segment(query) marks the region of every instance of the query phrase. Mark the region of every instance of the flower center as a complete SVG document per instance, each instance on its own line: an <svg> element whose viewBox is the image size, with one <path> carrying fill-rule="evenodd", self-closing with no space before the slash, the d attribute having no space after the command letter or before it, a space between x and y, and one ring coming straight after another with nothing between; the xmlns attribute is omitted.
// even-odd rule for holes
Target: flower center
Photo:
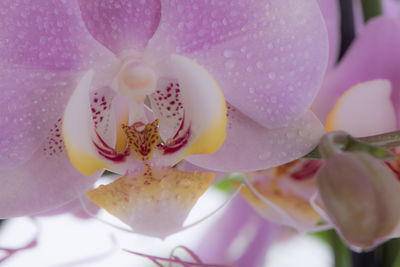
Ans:
<svg viewBox="0 0 400 267"><path fill-rule="evenodd" d="M155 91L156 85L156 80L154 71L146 65L134 62L136 63L131 63L125 66L122 70L119 75L119 81L118 86L121 93L128 97L135 97L135 98L150 94Z"/></svg>
<svg viewBox="0 0 400 267"><path fill-rule="evenodd" d="M152 68L151 68L137 59L132 59L122 66L117 76L115 85L116 89L121 95L125 97L128 103L129 111L129 125L139 122L146 124L147 120L144 111L144 104L146 97L155 91L157 83L157 78L155 73Z"/></svg>

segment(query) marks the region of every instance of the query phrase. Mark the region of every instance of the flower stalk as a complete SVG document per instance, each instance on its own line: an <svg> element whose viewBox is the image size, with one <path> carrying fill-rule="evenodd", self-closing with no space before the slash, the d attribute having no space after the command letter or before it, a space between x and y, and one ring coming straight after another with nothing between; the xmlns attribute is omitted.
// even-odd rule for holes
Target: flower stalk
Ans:
<svg viewBox="0 0 400 267"><path fill-rule="evenodd" d="M366 22L370 19L377 16L381 15L383 13L382 9L382 5L380 0L362 0L362 5L364 20Z"/></svg>
<svg viewBox="0 0 400 267"><path fill-rule="evenodd" d="M334 142L341 143L341 149L344 151L363 151L373 155L378 158L385 159L394 156L386 150L400 146L400 131L391 132L377 135L355 138L349 135L345 136L336 136ZM302 158L317 159L321 159L322 157L320 151L320 144L316 148Z"/></svg>

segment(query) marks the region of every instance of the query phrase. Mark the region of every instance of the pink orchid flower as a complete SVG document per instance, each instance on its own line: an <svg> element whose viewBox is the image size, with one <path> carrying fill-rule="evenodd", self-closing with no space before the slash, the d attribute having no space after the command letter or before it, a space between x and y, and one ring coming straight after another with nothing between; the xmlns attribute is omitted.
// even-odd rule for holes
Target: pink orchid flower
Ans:
<svg viewBox="0 0 400 267"><path fill-rule="evenodd" d="M367 175L356 175L349 179L329 179L326 174L328 168L330 173L339 168L327 163L324 172L320 172L319 186L317 186L317 173L323 162L303 159L274 168L248 174L249 186L242 192L246 199L265 217L271 220L292 226L300 231L312 231L334 227L339 231L348 245L355 249L368 249L377 245L392 237L400 236L400 222L397 215L387 219L375 221L363 230L369 230L369 236L364 234L357 224L363 220L349 220L353 223L343 224L344 218L337 217L340 213L331 207L334 203L330 201L327 183L334 183L340 180L343 184L342 188L336 187L335 199L340 199L349 205L349 211L353 207L351 203L370 203L363 214L375 218L381 218L390 215L398 214L395 204L400 194L399 160L387 162L383 165L368 159L370 169L373 165L383 176L376 181L376 176L372 171ZM372 20L368 23L337 66L327 73L322 89L313 104L312 108L321 121L325 123L327 131L342 130L359 137L384 133L399 129L400 54L398 50L400 43L400 21L386 17L380 17ZM362 162L364 156L344 154L338 157L337 161L350 157L344 161L350 164L346 169L353 168L353 172L365 173L365 166L356 167L352 162ZM325 200L321 200L316 193L323 193ZM347 195L352 190L358 194ZM374 200L368 198L375 193ZM383 191L378 188L391 188ZM343 192L342 198L337 196ZM382 185L376 188L377 183ZM354 231L358 226L359 231Z"/></svg>
<svg viewBox="0 0 400 267"><path fill-rule="evenodd" d="M184 158L200 166L221 171L252 170L284 163L303 155L313 148L323 132L320 122L308 109L320 86L327 61L327 39L323 20L316 2L291 0L226 1L85 1L70 0L32 1L13 0L0 2L1 107L0 112L0 169L2 185L0 191L0 218L34 214L56 208L86 193L105 169L120 174L121 178L109 184L90 191L88 195L93 201L131 226L138 232L163 237L179 229L191 208L213 180L213 174L181 172L171 167ZM187 157L193 154L210 154Z"/></svg>

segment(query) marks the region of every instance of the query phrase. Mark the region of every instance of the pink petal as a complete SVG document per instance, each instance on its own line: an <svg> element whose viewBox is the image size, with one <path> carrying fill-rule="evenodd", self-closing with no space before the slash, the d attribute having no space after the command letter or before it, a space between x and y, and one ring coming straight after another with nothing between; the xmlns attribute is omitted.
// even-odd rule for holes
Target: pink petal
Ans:
<svg viewBox="0 0 400 267"><path fill-rule="evenodd" d="M73 0L64 1L50 0L27 1L21 0L5 0L0 2L0 41L0 54L1 64L5 64L9 67L12 65L24 69L40 69L53 71L60 70L83 70L93 65L93 61L107 53L90 35L86 29L80 16L80 11L77 2Z"/></svg>
<svg viewBox="0 0 400 267"><path fill-rule="evenodd" d="M60 125L60 121L48 136L46 140L34 154L32 159L15 169L0 172L1 177L0 198L0 218L5 218L25 215L29 215L57 208L80 196L90 189L91 186L98 177L100 173L96 173L92 176L82 176L70 163L61 137L57 136Z"/></svg>
<svg viewBox="0 0 400 267"><path fill-rule="evenodd" d="M76 84L76 80L80 77L79 71L90 67L112 55L94 40L82 25L78 7L74 1L47 1L37 1L31 2L16 0L18 1L1 1L0 6L0 125L0 169L10 168L28 160L38 148L55 121L62 116L62 112L67 100Z"/></svg>
<svg viewBox="0 0 400 267"><path fill-rule="evenodd" d="M246 173L247 180L247 184L241 191L242 196L246 199L259 214L270 221L285 225L292 227L301 232L310 231L315 231L321 228L320 224L322 221L321 216L314 210L309 201L316 191L316 183L315 174L322 164L322 161L308 160L302 160L295 161L273 168L254 172Z"/></svg>
<svg viewBox="0 0 400 267"><path fill-rule="evenodd" d="M335 64L339 53L340 45L340 17L339 2L337 1L321 0L317 0L319 5L325 21L328 33L329 45L329 53L330 51L328 67L332 67Z"/></svg>
<svg viewBox="0 0 400 267"><path fill-rule="evenodd" d="M97 40L110 50L117 54L124 50L133 49L143 49L156 30L160 20L160 14L161 5L159 0L136 1L112 0L101 1L93 0L79 0L79 5L82 12L82 16L88 29L93 36Z"/></svg>
<svg viewBox="0 0 400 267"><path fill-rule="evenodd" d="M282 126L291 118L296 118L305 113L320 86L328 58L328 45L326 32L320 11L315 1L280 0L227 1L217 1L194 0L190 1L163 1L160 26L149 44L149 51L162 55L168 53L177 53L195 59L213 75L229 102L236 106L244 113L265 126L274 127ZM273 110L274 114L270 114L261 109L266 106Z"/></svg>
<svg viewBox="0 0 400 267"><path fill-rule="evenodd" d="M358 83L376 79L387 79L391 81L393 89L392 98L396 111L399 106L400 74L400 26L399 22L385 17L381 17L373 20L368 24L363 32L351 47L335 71L332 71L326 78L322 88L312 108L321 120L325 120L327 115L332 109L339 97L348 89Z"/></svg>
<svg viewBox="0 0 400 267"><path fill-rule="evenodd" d="M383 1L382 1L384 13L387 16L391 17L395 19L399 19L400 17L400 5L399 1L395 0L385 0Z"/></svg>
<svg viewBox="0 0 400 267"><path fill-rule="evenodd" d="M306 154L316 146L324 132L323 127L317 118L310 111L299 119L291 122L285 127L273 129L264 128L241 113L232 106L228 106L228 121L227 136L223 145L217 152L211 155L194 155L186 158L189 162L202 167L223 172L249 171L270 168L293 160Z"/></svg>
<svg viewBox="0 0 400 267"><path fill-rule="evenodd" d="M397 122L396 113L391 101L390 96L392 89L389 80L373 80L358 84L348 90L341 96L328 116L325 127L328 132L342 130L354 136L363 136L376 135L382 133L394 131L397 129Z"/></svg>
<svg viewBox="0 0 400 267"><path fill-rule="evenodd" d="M66 99L69 95L69 88L74 86L76 75L71 73L53 74L46 71L39 71L33 72L20 69L11 70L3 69L0 72L0 141L0 169L7 169L16 166L29 159L40 146L49 131L57 120L61 118Z"/></svg>

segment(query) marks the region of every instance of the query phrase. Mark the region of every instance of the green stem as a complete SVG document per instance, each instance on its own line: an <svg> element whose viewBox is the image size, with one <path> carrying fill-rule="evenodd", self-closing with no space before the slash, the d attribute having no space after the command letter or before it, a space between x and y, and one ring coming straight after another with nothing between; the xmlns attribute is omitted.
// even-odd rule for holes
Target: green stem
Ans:
<svg viewBox="0 0 400 267"><path fill-rule="evenodd" d="M380 259L379 266L398 267L400 266L400 239L392 239L382 245L378 248L380 251Z"/></svg>
<svg viewBox="0 0 400 267"><path fill-rule="evenodd" d="M400 146L400 131L394 131L396 132L391 132L383 134L359 138L361 141L387 149L394 148L398 146Z"/></svg>
<svg viewBox="0 0 400 267"><path fill-rule="evenodd" d="M364 18L365 23L366 22L370 19L377 16L381 15L383 11L382 12L382 7L381 0L362 0L362 6Z"/></svg>
<svg viewBox="0 0 400 267"><path fill-rule="evenodd" d="M377 147L380 147L385 149L389 149L394 148L400 146L400 131L393 131L395 132L391 132L377 135L358 138L357 139L361 141ZM304 156L304 158L315 159L321 159L321 155L319 151L319 146L315 147L310 153Z"/></svg>
<svg viewBox="0 0 400 267"><path fill-rule="evenodd" d="M334 254L335 267L351 267L350 254L351 254L348 248L344 245L342 241L338 235L334 230L331 230L330 235L331 233L330 239L331 237L331 244Z"/></svg>

